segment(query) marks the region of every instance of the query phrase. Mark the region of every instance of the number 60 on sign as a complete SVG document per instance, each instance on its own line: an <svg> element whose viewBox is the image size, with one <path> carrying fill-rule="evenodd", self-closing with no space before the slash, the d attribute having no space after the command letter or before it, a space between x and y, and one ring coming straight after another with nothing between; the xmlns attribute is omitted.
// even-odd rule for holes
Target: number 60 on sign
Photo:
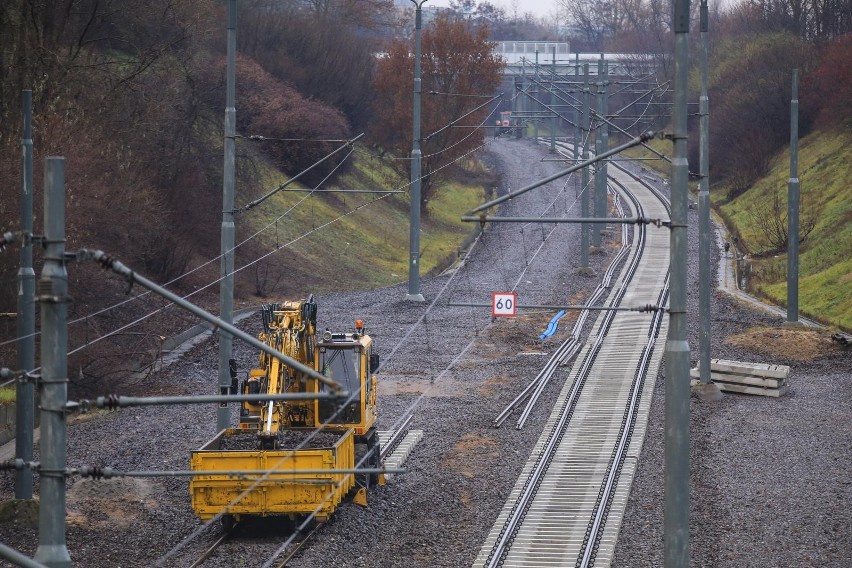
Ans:
<svg viewBox="0 0 852 568"><path fill-rule="evenodd" d="M510 292L492 292L492 316L505 316L514 317L516 314L516 293Z"/></svg>

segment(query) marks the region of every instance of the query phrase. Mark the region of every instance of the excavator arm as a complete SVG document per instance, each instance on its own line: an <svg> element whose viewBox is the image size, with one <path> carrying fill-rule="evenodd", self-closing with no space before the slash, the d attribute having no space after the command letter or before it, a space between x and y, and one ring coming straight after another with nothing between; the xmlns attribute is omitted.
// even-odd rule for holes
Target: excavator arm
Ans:
<svg viewBox="0 0 852 568"><path fill-rule="evenodd" d="M264 305L261 312L265 331L258 336L260 340L284 354L310 367L314 368L314 351L316 316L316 304L311 299ZM244 403L241 410L240 429L257 429L261 448L273 448L280 429L295 427L306 427L312 424L312 404L308 402L296 402L270 401L262 404ZM261 354L258 368L251 370L247 379L243 384L242 391L246 393L271 394L306 392L317 391L316 381L267 354Z"/></svg>

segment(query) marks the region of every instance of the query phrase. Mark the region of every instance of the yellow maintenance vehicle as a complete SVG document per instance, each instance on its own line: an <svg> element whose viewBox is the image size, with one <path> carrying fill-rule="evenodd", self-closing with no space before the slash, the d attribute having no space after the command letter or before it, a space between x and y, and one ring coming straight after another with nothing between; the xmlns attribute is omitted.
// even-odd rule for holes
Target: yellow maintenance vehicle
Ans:
<svg viewBox="0 0 852 568"><path fill-rule="evenodd" d="M348 395L343 401L332 398L258 402L244 402L241 407L239 427L226 429L191 455L191 470L200 473L191 478L190 489L193 510L203 521L222 514L223 523L229 524L243 516L287 515L292 518L312 514L318 522L325 522L343 499L358 485L355 502L366 505L366 488L378 483L378 474L352 474L354 468L378 468L380 464L379 438L375 429L378 355L374 354L372 340L359 319L351 333L334 333L327 330L317 337L316 328L317 304L310 299L265 305L261 309L264 330L258 337L264 343L338 383ZM267 353L261 353L259 367L251 370L238 388L242 394L321 394L330 392L326 384L291 367Z"/></svg>

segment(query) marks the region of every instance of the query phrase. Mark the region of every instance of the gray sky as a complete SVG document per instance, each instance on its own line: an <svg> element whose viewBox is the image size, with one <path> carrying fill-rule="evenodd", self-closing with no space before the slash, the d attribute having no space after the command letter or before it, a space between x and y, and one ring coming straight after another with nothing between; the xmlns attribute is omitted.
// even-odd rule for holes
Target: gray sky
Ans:
<svg viewBox="0 0 852 568"><path fill-rule="evenodd" d="M556 9L556 0L516 0L514 3L513 0L490 0L493 4L506 10L507 14L511 17L515 3L519 14L527 12L531 12L534 16L539 17L551 15ZM427 5L438 6L449 6L449 0L430 0Z"/></svg>
<svg viewBox="0 0 852 568"><path fill-rule="evenodd" d="M533 13L536 17L548 16L553 14L556 10L556 0L519 0L513 3L517 5L517 10L519 14L529 12ZM510 16L514 8L512 0L492 0L495 5L504 8Z"/></svg>

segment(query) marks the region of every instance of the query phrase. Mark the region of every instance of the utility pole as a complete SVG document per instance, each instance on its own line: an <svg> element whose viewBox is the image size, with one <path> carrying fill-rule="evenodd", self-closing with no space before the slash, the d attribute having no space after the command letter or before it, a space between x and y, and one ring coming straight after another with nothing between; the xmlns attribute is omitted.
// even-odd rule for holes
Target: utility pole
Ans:
<svg viewBox="0 0 852 568"><path fill-rule="evenodd" d="M523 117L521 120L523 127L518 130L518 138L526 138L528 121L529 107L528 101L526 96L528 89L526 81L526 56L521 61L522 66L521 83L521 97L519 101L520 111Z"/></svg>
<svg viewBox="0 0 852 568"><path fill-rule="evenodd" d="M514 136L518 139L521 137L520 132L520 115L521 109L520 102L523 94L522 89L523 88L521 79L518 75L514 77L515 96L512 102L513 112L512 124L514 125Z"/></svg>
<svg viewBox="0 0 852 568"><path fill-rule="evenodd" d="M582 95L581 142L579 146L575 144L575 152L581 147L582 161L588 160L588 148L590 133L591 97L589 75L589 64L584 62L583 67L584 77ZM581 216L585 218L590 217L590 177L589 166L583 166L582 173ZM592 228L587 224L581 224L581 270L589 271L589 249L590 245L589 232ZM577 61L579 62L579 55Z"/></svg>
<svg viewBox="0 0 852 568"><path fill-rule="evenodd" d="M601 130L602 150L605 152L609 150L609 123L605 120L608 113L609 97L608 62L604 59L603 66L603 78L602 82L603 98L602 96L603 105L601 111ZM600 213L600 218L606 218L608 215L608 202L607 198L608 176L608 165L609 159L605 159L600 164L604 190L599 199ZM601 242L603 238L603 233L607 226L606 224L600 224Z"/></svg>
<svg viewBox="0 0 852 568"><path fill-rule="evenodd" d="M598 79L597 84L597 108L598 122L596 134L596 154L600 155L607 150L605 145L607 137L605 133L606 125L604 118L606 114L606 65L602 56L598 61L597 70ZM595 176L595 210L594 217L601 218L606 218L607 184L605 161L600 161L596 163ZM595 223L592 228L592 245L599 248L602 243L602 233L606 225L602 223Z"/></svg>
<svg viewBox="0 0 852 568"><path fill-rule="evenodd" d="M581 122L584 110L585 109L581 106L585 104L585 86L577 100L577 106L575 109L574 118L574 122L576 126L574 130L574 151L573 156L576 162L578 162L580 154L580 146L579 146L582 136L582 126ZM579 53L575 53L575 64L574 68L575 72L575 85L579 85L580 81L580 68Z"/></svg>
<svg viewBox="0 0 852 568"><path fill-rule="evenodd" d="M68 350L67 321L68 284L65 254L65 204L64 157L48 157L45 162L44 195L44 264L38 286L41 318L41 442L40 494L39 511L39 544L34 559L52 568L71 568L71 560L66 546L65 533L66 502L65 497L66 469L67 354Z"/></svg>
<svg viewBox="0 0 852 568"><path fill-rule="evenodd" d="M23 133L22 142L22 192L20 206L21 229L23 236L20 254L20 268L18 274L18 290L16 328L18 340L17 345L17 369L30 372L35 366L34 352L35 348L35 276L33 268L32 242L31 237L33 229L33 152L32 129L32 90L24 90L22 98ZM35 407L34 402L34 385L28 380L18 382L16 388L16 434L15 457L25 462L32 461L33 456ZM15 499L33 499L33 477L31 468L23 468L16 471L15 478Z"/></svg>
<svg viewBox="0 0 852 568"><path fill-rule="evenodd" d="M550 101L551 109L555 109L557 103L556 86L557 75L556 72L556 48L555 45L552 49L551 87L550 92L551 92ZM555 112L551 110L550 130L551 132L549 153L555 153L556 151L555 143L557 123L557 117Z"/></svg>
<svg viewBox="0 0 852 568"><path fill-rule="evenodd" d="M711 333L710 294L711 287L710 252L711 245L710 230L709 165L709 107L708 84L708 0L700 0L700 32L702 49L700 65L701 81L701 89L699 105L700 123L700 158L699 209L699 281L700 341L699 374L701 383L707 385L711 383L710 370Z"/></svg>
<svg viewBox="0 0 852 568"><path fill-rule="evenodd" d="M530 101L530 114L534 114L537 115L533 119L533 125L534 141L537 145L539 141L539 125L541 110L539 103L538 105L539 91L539 52L537 48L535 51L535 71L533 79L533 84L531 88L533 95Z"/></svg>
<svg viewBox="0 0 852 568"><path fill-rule="evenodd" d="M226 103L225 116L223 194L223 214L221 228L221 271L220 294L220 319L228 323L233 323L234 267L234 253L235 231L234 221L235 179L235 123L236 119L235 100L235 62L236 40L236 0L228 0ZM219 332L219 394L229 394L231 385L231 363L233 348L233 336L220 328ZM217 409L217 432L226 429L230 423L230 412L227 403L220 403Z"/></svg>
<svg viewBox="0 0 852 568"><path fill-rule="evenodd" d="M421 302L425 301L420 289L420 276L419 272L420 256L420 234L422 157L420 145L421 129L421 49L422 5L428 0L410 0L416 5L415 18L415 51L414 74L413 111L413 147L411 157L411 187L410 210L410 252L408 293L406 297L407 301Z"/></svg>
<svg viewBox="0 0 852 568"><path fill-rule="evenodd" d="M799 266L799 211L800 189L798 175L798 82L798 69L794 69L792 77L790 158L790 176L788 184L788 247L787 270L787 322L792 323L799 321L798 295Z"/></svg>
<svg viewBox="0 0 852 568"><path fill-rule="evenodd" d="M671 204L669 324L665 360L665 465L664 568L687 568L689 564L689 411L690 386L686 302L688 237L687 233L688 207L687 112L688 44L690 5L689 0L675 0L673 23L675 35L675 64L673 129L674 157L672 163Z"/></svg>

